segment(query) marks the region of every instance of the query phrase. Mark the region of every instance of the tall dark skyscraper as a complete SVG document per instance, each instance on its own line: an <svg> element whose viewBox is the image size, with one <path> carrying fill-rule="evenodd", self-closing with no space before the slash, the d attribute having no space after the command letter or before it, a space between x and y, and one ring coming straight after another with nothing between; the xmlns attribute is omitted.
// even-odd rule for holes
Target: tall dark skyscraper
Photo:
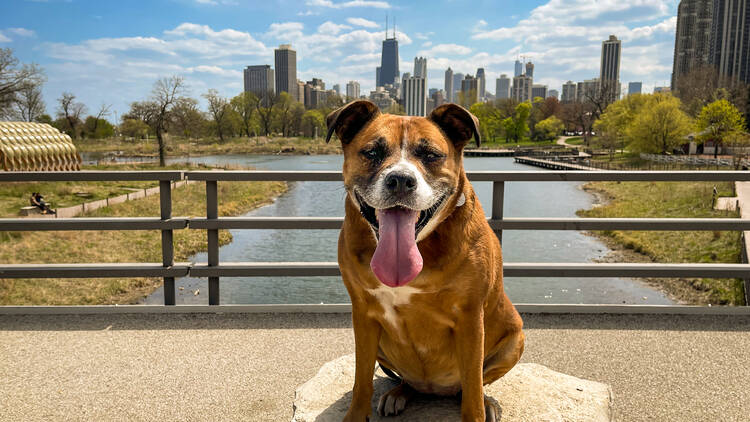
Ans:
<svg viewBox="0 0 750 422"><path fill-rule="evenodd" d="M383 40L382 47L380 73L380 86L383 86L387 84L393 84L399 80L400 73L399 70L399 65L398 42L396 38L396 31L394 25L393 38L388 38L388 32L386 26L386 38Z"/></svg>
<svg viewBox="0 0 750 422"><path fill-rule="evenodd" d="M263 97L269 93L274 93L275 89L274 78L274 71L270 65L257 65L253 66L248 66L243 70L244 82L244 91L253 93L259 97Z"/></svg>
<svg viewBox="0 0 750 422"><path fill-rule="evenodd" d="M515 63L514 74L514 78L523 74L523 67L522 63L518 60L516 60Z"/></svg>
<svg viewBox="0 0 750 422"><path fill-rule="evenodd" d="M526 72L525 70L525 75L533 78L534 74L534 64L531 62L527 62L525 66Z"/></svg>
<svg viewBox="0 0 750 422"><path fill-rule="evenodd" d="M478 68L476 74L477 83L478 87L478 96L480 101L485 97L486 87L486 77L485 73L484 68Z"/></svg>
<svg viewBox="0 0 750 422"><path fill-rule="evenodd" d="M746 83L750 82L750 25L748 21L750 17L750 2L746 0L715 0L713 6L711 33L710 62L716 66L720 76L731 78Z"/></svg>
<svg viewBox="0 0 750 422"><path fill-rule="evenodd" d="M450 103L454 102L454 75L452 70L449 66L445 73L445 81L444 85L445 95L445 100Z"/></svg>
<svg viewBox="0 0 750 422"><path fill-rule="evenodd" d="M611 103L619 99L620 91L619 73L620 69L621 53L621 41L614 35L610 35L609 39L602 42L602 49L600 71L600 88L606 95L606 100L607 104Z"/></svg>
<svg viewBox="0 0 750 422"><path fill-rule="evenodd" d="M276 93L287 92L297 101L304 101L298 97L296 63L296 51L292 49L289 44L284 44L275 50L275 77Z"/></svg>
<svg viewBox="0 0 750 422"><path fill-rule="evenodd" d="M671 87L674 91L676 80L693 69L709 63L709 56L711 44L711 34L713 7L720 0L683 0L679 2L678 11Z"/></svg>

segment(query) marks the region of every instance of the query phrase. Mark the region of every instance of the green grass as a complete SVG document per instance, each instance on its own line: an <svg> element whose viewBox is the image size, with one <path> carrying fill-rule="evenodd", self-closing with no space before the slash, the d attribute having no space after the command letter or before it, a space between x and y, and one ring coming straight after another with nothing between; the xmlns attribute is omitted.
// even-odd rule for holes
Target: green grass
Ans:
<svg viewBox="0 0 750 422"><path fill-rule="evenodd" d="M524 137L520 142L506 142L505 139L497 138L494 140L484 139L482 142L482 148L498 149L518 147L539 146L546 146L555 144L555 140L549 141L533 141L528 138ZM471 147L474 145L472 140L467 147Z"/></svg>
<svg viewBox="0 0 750 422"><path fill-rule="evenodd" d="M715 185L722 195L731 195L732 187L730 183L686 182L599 182L588 184L586 188L602 192L611 199L606 205L578 212L581 217L605 217L614 218L623 217L706 218L737 217L737 212L719 211L712 209L712 192ZM716 231L682 231L676 232L654 231L604 231L596 234L608 237L620 245L644 255L656 262L669 263L740 263L740 232ZM738 280L712 279L682 280L684 287L701 293L709 303L719 304L740 305L744 303L742 282Z"/></svg>
<svg viewBox="0 0 750 422"><path fill-rule="evenodd" d="M66 263L161 262L161 241L160 232L156 230L142 231L92 231L30 232L0 232L0 263ZM116 278L107 279L0 279L0 305L70 305L121 304L134 303L155 290L162 283L160 278ZM239 215L265 203L285 190L286 184L279 182L219 182L219 214L225 216ZM205 216L205 187L201 184L193 184L173 190L173 216ZM147 216L156 216L160 214L159 195L149 197L102 208L85 215L94 217ZM185 261L189 256L206 249L206 231L196 230L175 230L174 235L175 261ZM229 231L220 231L220 244L226 244L232 240Z"/></svg>
<svg viewBox="0 0 750 422"><path fill-rule="evenodd" d="M582 137L571 137L566 140L566 143L572 145L583 145L584 141Z"/></svg>

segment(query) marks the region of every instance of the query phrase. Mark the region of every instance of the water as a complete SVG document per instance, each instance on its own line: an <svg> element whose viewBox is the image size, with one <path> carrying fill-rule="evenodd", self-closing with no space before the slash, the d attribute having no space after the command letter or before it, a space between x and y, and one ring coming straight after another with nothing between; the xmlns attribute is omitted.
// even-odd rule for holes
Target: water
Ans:
<svg viewBox="0 0 750 422"><path fill-rule="evenodd" d="M520 303L592 303L665 304L672 303L665 295L634 280L617 278L505 278L505 288L513 302ZM231 230L234 240L220 249L220 261L336 261L338 230ZM221 277L221 304L293 303L339 303L350 302L340 277L263 277L247 278ZM596 239L576 231L503 231L504 262L590 262L607 254L609 249ZM505 187L504 215L508 217L575 217L576 210L591 207L593 197L580 189L581 182L510 182ZM271 204L249 212L246 216L344 216L345 190L340 182L296 182L290 184L290 190ZM216 165L238 165L270 170L341 170L343 157L335 155L317 156L259 156L229 155L223 156L191 157L189 162ZM184 277L177 280L177 304L207 304L207 279ZM512 158L490 158L466 157L465 164L466 170L538 170L530 167L514 163ZM475 182L474 187L486 212L491 209L491 182ZM163 292L161 288L144 300L149 304L163 304ZM188 259L193 262L207 262L206 253L200 253ZM172 162L184 162L186 158L174 158Z"/></svg>

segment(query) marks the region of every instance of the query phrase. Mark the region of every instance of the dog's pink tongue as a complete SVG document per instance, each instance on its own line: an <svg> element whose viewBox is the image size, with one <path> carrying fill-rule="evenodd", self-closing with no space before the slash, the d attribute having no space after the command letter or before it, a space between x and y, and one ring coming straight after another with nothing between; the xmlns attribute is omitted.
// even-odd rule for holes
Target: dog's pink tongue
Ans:
<svg viewBox="0 0 750 422"><path fill-rule="evenodd" d="M399 208L378 211L379 237L377 247L370 264L372 270L379 280L387 286L394 287L405 285L414 279L421 272L423 265L423 259L416 245L415 232L415 224L420 212Z"/></svg>

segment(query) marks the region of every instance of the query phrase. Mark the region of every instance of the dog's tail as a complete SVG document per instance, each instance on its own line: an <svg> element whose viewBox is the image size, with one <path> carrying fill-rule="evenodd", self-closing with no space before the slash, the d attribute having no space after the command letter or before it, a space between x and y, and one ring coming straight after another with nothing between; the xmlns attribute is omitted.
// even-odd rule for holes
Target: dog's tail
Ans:
<svg viewBox="0 0 750 422"><path fill-rule="evenodd" d="M393 371L380 363L378 363L382 371L390 378L398 382L403 382L402 378Z"/></svg>

